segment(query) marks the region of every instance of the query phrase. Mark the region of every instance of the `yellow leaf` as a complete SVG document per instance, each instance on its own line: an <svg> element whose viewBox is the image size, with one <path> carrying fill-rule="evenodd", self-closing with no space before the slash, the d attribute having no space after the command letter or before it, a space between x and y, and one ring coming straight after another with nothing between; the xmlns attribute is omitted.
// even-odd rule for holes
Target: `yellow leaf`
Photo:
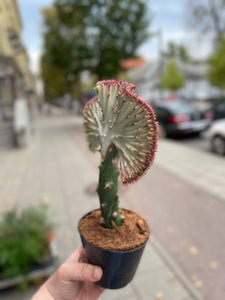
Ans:
<svg viewBox="0 0 225 300"><path fill-rule="evenodd" d="M198 249L196 247L192 246L188 248L190 249L189 250L190 254L194 255L198 254Z"/></svg>
<svg viewBox="0 0 225 300"><path fill-rule="evenodd" d="M203 283L196 275L192 275L191 278L191 280L193 283L197 288L201 288L203 284Z"/></svg>
<svg viewBox="0 0 225 300"><path fill-rule="evenodd" d="M192 275L191 277L191 281L194 282L198 280L198 277L196 275Z"/></svg>
<svg viewBox="0 0 225 300"><path fill-rule="evenodd" d="M194 283L194 284L197 288L201 288L203 284L201 280L199 280Z"/></svg>
<svg viewBox="0 0 225 300"><path fill-rule="evenodd" d="M161 292L157 292L155 296L155 300L162 300L163 298L163 293Z"/></svg>
<svg viewBox="0 0 225 300"><path fill-rule="evenodd" d="M209 267L212 269L217 269L218 267L218 266L217 262L213 261L212 260L209 264Z"/></svg>

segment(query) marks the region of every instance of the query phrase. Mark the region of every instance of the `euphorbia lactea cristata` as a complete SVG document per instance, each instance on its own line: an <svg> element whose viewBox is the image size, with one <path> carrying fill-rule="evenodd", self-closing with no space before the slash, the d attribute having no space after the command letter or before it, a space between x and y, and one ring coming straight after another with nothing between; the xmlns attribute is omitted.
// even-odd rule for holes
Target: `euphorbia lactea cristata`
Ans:
<svg viewBox="0 0 225 300"><path fill-rule="evenodd" d="M99 180L97 191L99 196L101 208L101 224L108 228L112 229L114 224L118 226L122 225L123 218L119 211L117 190L118 192L118 176L120 175L123 184L128 184L138 180L152 164L157 146L158 128L154 113L151 107L138 96L134 85L126 82L110 81L99 81L96 86L97 96L90 100L86 105L84 109L84 123L90 150L94 152L99 150L101 154L101 160Z"/></svg>

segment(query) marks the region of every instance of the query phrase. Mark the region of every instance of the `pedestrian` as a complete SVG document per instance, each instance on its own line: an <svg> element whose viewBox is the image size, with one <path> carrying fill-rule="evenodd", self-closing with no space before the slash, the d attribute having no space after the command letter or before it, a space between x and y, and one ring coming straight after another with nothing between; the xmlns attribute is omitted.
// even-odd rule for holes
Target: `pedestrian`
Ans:
<svg viewBox="0 0 225 300"><path fill-rule="evenodd" d="M94 283L102 278L102 270L99 266L95 266L87 263L86 255L82 246L80 246L71 255L59 268L40 288L32 298L31 300L96 300L103 293L104 289Z"/></svg>
<svg viewBox="0 0 225 300"><path fill-rule="evenodd" d="M29 142L30 134L30 123L29 110L27 102L25 96L24 98L22 94L14 100L14 108L13 117L14 115L13 122L13 126L15 138L16 145L19 147L24 147L28 146Z"/></svg>

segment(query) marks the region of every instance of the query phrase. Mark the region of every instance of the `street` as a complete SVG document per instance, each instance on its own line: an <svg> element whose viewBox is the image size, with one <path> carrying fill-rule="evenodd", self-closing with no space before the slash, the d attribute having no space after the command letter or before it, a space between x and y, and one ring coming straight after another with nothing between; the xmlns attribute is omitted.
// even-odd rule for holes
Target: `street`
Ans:
<svg viewBox="0 0 225 300"><path fill-rule="evenodd" d="M81 242L77 229L78 220L87 212L98 207L99 203L95 190L98 177L99 154L93 155L88 149L83 131L82 118L57 110L53 110L51 115L44 115L36 121L35 132L28 148L0 151L0 215L15 206L20 212L25 206L45 204L49 206L49 217L55 225L55 233L59 265L67 258ZM138 300L157 299L162 296L169 300L202 300L197 290L189 285L189 281L185 276L179 277L176 269L167 264L173 259L163 259L152 234L151 241L147 243L138 271L133 281L125 289L115 290L108 290L99 298L110 300L122 299L127 300ZM5 300L29 300L37 289L37 285L31 285L28 290L20 292L15 288L0 291L0 299ZM121 206L131 210L131 203L123 197L124 192L121 186L120 196L121 200Z"/></svg>
<svg viewBox="0 0 225 300"><path fill-rule="evenodd" d="M187 146L188 147L200 150L207 153L211 153L209 147L209 145L207 141L204 137L203 134L201 134L195 135L197 134L193 134L191 135L174 138L173 140L179 143ZM212 153L212 155L216 155L214 154Z"/></svg>
<svg viewBox="0 0 225 300"><path fill-rule="evenodd" d="M137 250L144 249L137 272L131 282L122 289L107 289L99 298L104 300L225 300L225 149L223 124L215 121L225 119L225 0L193 1L154 1L110 0L106 1L68 0L1 0L0 7L0 300L31 300L40 286L53 296L58 294L43 284L54 273L53 285L69 294L67 282L74 287L81 298L94 297L94 292L89 293L89 283L82 279L86 272L82 262L94 263L103 269L103 279L109 268L115 282L119 282L114 264L104 263L72 254L83 242L79 222L87 213L100 208L101 214L95 222L96 228L105 234L100 240L117 246L119 234L123 241L134 240L132 234L137 231L139 240L135 246L124 247L121 256L125 257L123 251L129 250L130 259L126 263L116 258L117 265L130 267ZM69 257L75 271L70 282L69 274L61 277L57 270ZM92 224L86 229L95 245L98 234L94 232ZM122 209L131 210L142 217L128 219ZM46 215L43 209L39 217L38 211L42 206L46 207ZM42 272L44 267L49 268L47 273ZM125 271L127 279L131 271ZM92 279L97 270L93 268ZM131 230L127 223L134 225ZM107 254L110 247L105 246ZM121 233L127 227L129 231Z"/></svg>
<svg viewBox="0 0 225 300"><path fill-rule="evenodd" d="M225 203L219 199L188 184L179 178L175 178L171 173L166 171L162 168L155 166L151 174L145 176L141 182L131 187L126 196L132 204L134 208L145 214L151 226L152 232L181 268L188 276L195 286L201 290L206 299L223 299L225 292L224 288L225 276L224 271L225 265L224 248L225 238L224 234L225 218ZM139 195L138 199L134 197L134 193Z"/></svg>

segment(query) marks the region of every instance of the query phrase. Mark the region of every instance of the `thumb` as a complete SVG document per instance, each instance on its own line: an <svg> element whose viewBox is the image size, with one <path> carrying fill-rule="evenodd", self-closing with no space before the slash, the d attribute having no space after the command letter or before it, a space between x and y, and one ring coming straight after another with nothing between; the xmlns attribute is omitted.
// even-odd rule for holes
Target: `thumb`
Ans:
<svg viewBox="0 0 225 300"><path fill-rule="evenodd" d="M97 281L101 279L103 273L101 268L99 266L95 266L87 263L76 263L69 261L68 261L62 265L59 270L59 276L61 280L65 282L76 281L84 281L93 282Z"/></svg>

